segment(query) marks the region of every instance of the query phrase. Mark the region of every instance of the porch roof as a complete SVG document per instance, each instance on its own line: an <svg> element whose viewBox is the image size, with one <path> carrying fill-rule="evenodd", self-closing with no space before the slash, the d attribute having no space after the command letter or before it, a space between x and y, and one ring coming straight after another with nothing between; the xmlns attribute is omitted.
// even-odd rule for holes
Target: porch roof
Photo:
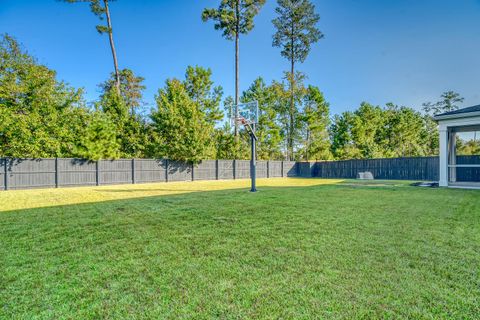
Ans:
<svg viewBox="0 0 480 320"><path fill-rule="evenodd" d="M469 107L460 109L452 111L437 115L433 119L437 121L446 120L450 120L454 119L467 118L476 117L480 116L480 105L477 105Z"/></svg>

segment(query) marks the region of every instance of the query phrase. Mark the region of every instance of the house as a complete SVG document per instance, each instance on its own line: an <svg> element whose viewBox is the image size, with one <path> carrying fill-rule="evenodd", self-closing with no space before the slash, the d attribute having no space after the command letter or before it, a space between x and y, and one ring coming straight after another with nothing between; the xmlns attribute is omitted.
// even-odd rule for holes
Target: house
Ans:
<svg viewBox="0 0 480 320"><path fill-rule="evenodd" d="M439 185L445 187L476 188L480 188L480 156L468 157L457 157L457 137L459 133L474 133L480 131L480 105L478 105L436 115L433 119L438 122L440 138Z"/></svg>

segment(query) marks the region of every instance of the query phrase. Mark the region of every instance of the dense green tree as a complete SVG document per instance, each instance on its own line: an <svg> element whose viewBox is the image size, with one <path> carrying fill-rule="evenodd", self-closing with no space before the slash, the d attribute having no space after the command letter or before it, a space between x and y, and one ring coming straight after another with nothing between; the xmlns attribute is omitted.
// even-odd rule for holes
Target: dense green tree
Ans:
<svg viewBox="0 0 480 320"><path fill-rule="evenodd" d="M426 139L428 136L425 120L421 113L411 108L398 106L390 103L383 112L385 122L382 136L384 139L381 144L383 157L396 157L419 156L428 155L431 147Z"/></svg>
<svg viewBox="0 0 480 320"><path fill-rule="evenodd" d="M123 69L119 71L120 85L120 94L126 106L130 111L132 115L136 113L135 110L143 106L144 105L143 98L143 91L147 88L143 83L145 79L139 76L136 76L132 70L128 69ZM99 86L101 90L101 100L105 94L111 92L116 86L116 75L112 74L110 78L101 84Z"/></svg>
<svg viewBox="0 0 480 320"><path fill-rule="evenodd" d="M435 154L438 147L438 135L435 123L430 118L411 108L389 104L384 109L367 103L362 103L359 109L352 112L345 112L341 115L335 117L331 128L332 152L335 157L339 159L366 158L424 156Z"/></svg>
<svg viewBox="0 0 480 320"><path fill-rule="evenodd" d="M174 160L182 160L197 163L204 159L213 158L214 154L213 145L214 126L208 122L204 113L200 110L200 106L191 98L183 83L176 79L166 81L165 88L159 90L156 96L157 109L153 111L151 116L155 130L158 134L160 140L156 151L158 156L167 157Z"/></svg>
<svg viewBox="0 0 480 320"><path fill-rule="evenodd" d="M304 160L326 160L331 159L330 142L328 129L330 124L329 111L329 106L319 88L309 85L303 103L303 110L302 114L304 143L303 141L303 152L300 153Z"/></svg>
<svg viewBox="0 0 480 320"><path fill-rule="evenodd" d="M189 95L195 103L197 103L200 109L205 114L207 122L214 124L223 119L223 114L220 109L220 105L223 93L223 90L221 86L214 87L213 79L212 81L211 78L212 73L210 69L206 69L198 66L193 67L189 66L186 71L184 85Z"/></svg>
<svg viewBox="0 0 480 320"><path fill-rule="evenodd" d="M480 155L480 141L479 141L474 138L475 139L470 139L466 141L459 138L457 140L457 154L460 155L467 155L465 156L474 155Z"/></svg>
<svg viewBox="0 0 480 320"><path fill-rule="evenodd" d="M423 104L423 110L428 114L436 115L447 112L453 111L459 109L459 104L463 103L464 99L460 94L453 91L447 91L440 96L441 100L435 103L427 102Z"/></svg>
<svg viewBox="0 0 480 320"><path fill-rule="evenodd" d="M255 80L247 90L243 92L241 101L244 102L257 101L259 106L259 114L258 125L256 126L257 146L257 155L258 159L266 160L271 159L277 159L281 157L281 129L277 121L277 111L275 107L275 99L274 92L271 87L267 86L261 77Z"/></svg>
<svg viewBox="0 0 480 320"><path fill-rule="evenodd" d="M82 91L74 89L63 82L57 80L55 72L40 64L22 48L14 38L7 35L0 38L0 156L23 157L54 157L71 156L78 132L88 114L82 96Z"/></svg>
<svg viewBox="0 0 480 320"><path fill-rule="evenodd" d="M383 156L382 149L379 142L382 138L382 131L384 124L384 120L382 109L378 106L374 106L365 102L361 104L360 108L355 111L355 116L353 120L353 126L351 130L355 144L360 151L362 158L378 158Z"/></svg>
<svg viewBox="0 0 480 320"><path fill-rule="evenodd" d="M151 129L144 119L139 115L129 113L130 108L126 103L123 96L118 94L116 89L112 88L110 90L102 93L101 98L96 105L98 110L102 111L115 123L117 139L120 146L120 157L143 157L148 154L148 150L150 146L151 141L149 136Z"/></svg>
<svg viewBox="0 0 480 320"><path fill-rule="evenodd" d="M78 157L96 161L102 159L113 159L117 158L121 155L120 150L120 145L117 139L117 128L115 124L108 116L101 112L96 111L91 113L82 130L80 130L77 143L74 150L74 154Z"/></svg>
<svg viewBox="0 0 480 320"><path fill-rule="evenodd" d="M240 97L239 94L239 42L240 34L246 34L252 30L254 26L254 18L258 13L265 2L265 0L221 0L220 5L216 8L206 8L202 13L202 20L205 21L211 20L215 21L214 26L216 30L223 30L223 35L226 39L235 41L235 105L238 105ZM237 135L239 126L235 125L235 136ZM237 114L237 110L235 110L235 114Z"/></svg>
<svg viewBox="0 0 480 320"><path fill-rule="evenodd" d="M434 155L439 155L439 139L438 124L428 115L423 115L423 119L424 125L425 130L421 132L422 139L424 142L426 153L427 156Z"/></svg>
<svg viewBox="0 0 480 320"><path fill-rule="evenodd" d="M274 97L274 108L277 113L277 120L281 130L281 135L284 142L283 148L286 154L285 159L294 160L296 150L298 149L301 138L302 118L302 113L301 106L305 96L306 92L303 82L305 78L304 74L297 72L295 75L293 81L290 73L286 73L286 82L280 82L274 81L271 86L272 93ZM292 81L296 83L292 92L290 83L291 85Z"/></svg>
<svg viewBox="0 0 480 320"><path fill-rule="evenodd" d="M109 42L113 60L114 65L115 79L115 85L117 89L117 92L120 92L121 81L116 52L113 36L113 32L110 12L109 5L109 0L62 0L65 2L71 3L82 2L86 2L90 4L90 8L92 12L102 20L106 18L107 25L97 25L96 30L101 34L107 33L109 38Z"/></svg>
<svg viewBox="0 0 480 320"><path fill-rule="evenodd" d="M226 123L224 126L215 130L215 159L250 159L249 138L244 134L240 133L239 139L236 138L231 129Z"/></svg>
<svg viewBox="0 0 480 320"><path fill-rule="evenodd" d="M353 126L355 116L353 112L348 111L343 113L340 115L335 115L330 130L331 140L332 144L331 147L331 151L335 159L343 160L348 159L355 159L360 158L360 151L354 143L353 135L351 130Z"/></svg>

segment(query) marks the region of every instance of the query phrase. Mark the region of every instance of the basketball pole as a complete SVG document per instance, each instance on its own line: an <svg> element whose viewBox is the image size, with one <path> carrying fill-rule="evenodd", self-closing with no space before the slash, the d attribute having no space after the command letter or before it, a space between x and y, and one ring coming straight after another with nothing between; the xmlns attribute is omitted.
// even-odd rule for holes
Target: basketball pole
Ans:
<svg viewBox="0 0 480 320"><path fill-rule="evenodd" d="M251 184L251 188L250 192L255 192L257 191L256 186L256 139L255 135L252 131L250 134L251 142L251 157L250 166Z"/></svg>

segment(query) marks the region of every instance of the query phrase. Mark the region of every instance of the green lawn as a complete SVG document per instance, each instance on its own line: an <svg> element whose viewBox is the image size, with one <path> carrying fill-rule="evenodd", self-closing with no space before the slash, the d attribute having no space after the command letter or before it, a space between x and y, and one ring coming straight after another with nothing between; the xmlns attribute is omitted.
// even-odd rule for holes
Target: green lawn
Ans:
<svg viewBox="0 0 480 320"><path fill-rule="evenodd" d="M273 179L260 181L260 192L253 194L245 191L249 181L219 181L0 192L0 319L213 319L242 319L249 318L282 319L347 318L474 319L480 316L480 191L416 188L401 182L380 182L370 185L355 182L313 179Z"/></svg>

